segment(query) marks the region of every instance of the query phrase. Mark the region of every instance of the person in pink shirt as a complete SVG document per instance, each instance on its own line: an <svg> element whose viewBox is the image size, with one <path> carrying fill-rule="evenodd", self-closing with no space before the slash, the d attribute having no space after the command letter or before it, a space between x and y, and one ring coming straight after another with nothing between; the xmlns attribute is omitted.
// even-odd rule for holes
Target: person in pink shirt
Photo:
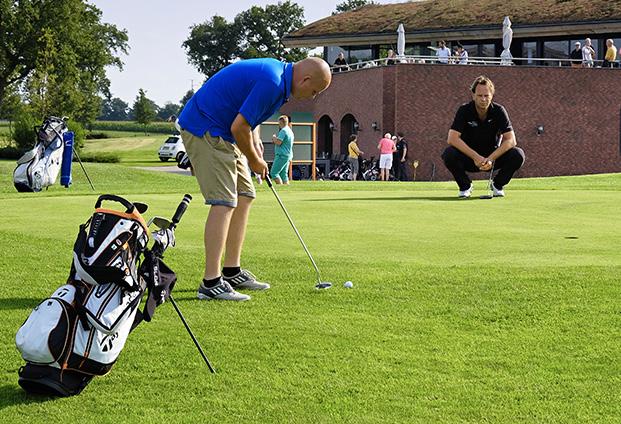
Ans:
<svg viewBox="0 0 621 424"><path fill-rule="evenodd" d="M391 133L386 133L383 138L379 141L378 148L380 151L380 181L389 181L389 173L392 166L392 155L396 150L396 146L394 142L391 138Z"/></svg>

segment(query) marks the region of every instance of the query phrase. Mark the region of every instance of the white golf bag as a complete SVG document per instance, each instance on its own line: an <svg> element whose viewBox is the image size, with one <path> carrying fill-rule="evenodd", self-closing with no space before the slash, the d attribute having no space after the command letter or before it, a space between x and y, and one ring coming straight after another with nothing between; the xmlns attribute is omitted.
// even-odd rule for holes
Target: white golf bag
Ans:
<svg viewBox="0 0 621 424"><path fill-rule="evenodd" d="M156 307L166 300L176 280L175 274L158 258L154 257L147 248L149 237L148 228L141 214L148 206L138 203L131 203L125 199L114 195L103 195L97 200L95 214L80 229L74 247L74 258L68 281L36 307L16 334L16 345L26 363L19 371L19 384L29 393L59 396L69 396L79 394L95 375L103 375L110 371L124 347L129 334L142 320L150 321ZM126 208L125 212L101 208L103 200L120 202ZM147 289L149 294L145 308L140 312L139 305ZM139 259L144 255L145 259L140 264Z"/></svg>
<svg viewBox="0 0 621 424"><path fill-rule="evenodd" d="M42 126L35 128L37 139L36 143L33 149L25 153L17 162L13 177L15 187L20 192L37 192L55 183L61 168L64 147L63 138L63 134L68 131L67 125L63 119L51 116L44 121Z"/></svg>

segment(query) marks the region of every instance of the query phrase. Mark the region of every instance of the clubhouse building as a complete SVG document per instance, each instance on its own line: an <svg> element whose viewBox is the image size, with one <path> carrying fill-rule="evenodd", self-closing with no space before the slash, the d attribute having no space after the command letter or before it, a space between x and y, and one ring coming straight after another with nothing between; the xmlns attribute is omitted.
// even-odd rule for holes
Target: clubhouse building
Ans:
<svg viewBox="0 0 621 424"><path fill-rule="evenodd" d="M334 73L332 87L313 101L291 101L282 108L285 113L306 112L316 124L316 158L343 159L350 134L356 133L367 157L379 155L375 146L384 132L403 132L410 145L408 162L418 161L417 179L447 180L451 178L440 158L454 114L460 104L470 101L469 85L476 76L483 74L491 78L496 86L495 101L506 106L515 129L518 143L526 151L527 159L518 176L542 176L613 172L621 172L621 67L600 68L608 39L612 39L617 47L621 47L621 7L610 8L611 2L604 0L519 0L508 2L493 0L429 0L395 4L366 6L356 10L327 17L304 27L282 39L287 47L323 47L325 59L332 65L339 52L343 52L351 71ZM443 39L450 49L461 43L472 59L468 64L437 64L434 48ZM595 53L595 64L592 68L572 67L568 58L576 42L584 43L590 37ZM513 66L498 66L503 49L503 21L506 15L510 18L513 35L510 47ZM405 58L387 66L384 59L390 49L397 51L397 27L402 23L405 30Z"/></svg>

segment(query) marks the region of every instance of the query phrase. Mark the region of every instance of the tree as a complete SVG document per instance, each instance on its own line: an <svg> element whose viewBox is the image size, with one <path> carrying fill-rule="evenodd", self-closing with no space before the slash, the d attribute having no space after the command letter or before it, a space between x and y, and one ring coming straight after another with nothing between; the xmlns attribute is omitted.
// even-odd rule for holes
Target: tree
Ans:
<svg viewBox="0 0 621 424"><path fill-rule="evenodd" d="M110 99L104 99L102 103L101 112L98 119L109 121L123 121L128 120L128 115L129 105L120 98L115 97Z"/></svg>
<svg viewBox="0 0 621 424"><path fill-rule="evenodd" d="M307 49L286 49L281 42L283 36L300 28L304 25L304 8L289 0L274 5L268 5L263 8L255 6L237 15L231 23L227 22L225 18L216 15L206 22L193 26L189 37L183 44L191 64L209 78L224 67L240 59L264 57L271 57L288 61L297 61L307 56Z"/></svg>
<svg viewBox="0 0 621 424"><path fill-rule="evenodd" d="M164 106L158 110L157 115L158 118L164 121L169 121L173 116L175 120L180 111L180 106L171 102L166 102Z"/></svg>
<svg viewBox="0 0 621 424"><path fill-rule="evenodd" d="M154 102L147 98L144 90L140 87L138 95L133 105L133 112L135 121L145 126L145 134L146 132L146 125L153 121L156 116L156 111L154 107Z"/></svg>
<svg viewBox="0 0 621 424"><path fill-rule="evenodd" d="M336 11L331 14L334 15L341 13L358 9L364 6L371 5L376 5L377 3L371 0L346 0L341 3L337 4Z"/></svg>
<svg viewBox="0 0 621 424"><path fill-rule="evenodd" d="M42 48L42 52L38 55L34 70L26 79L26 87L27 91L26 95L30 111L35 118L41 120L51 113L53 108L52 102L54 94L56 79L54 61L54 56L56 55L55 46L53 35L49 29L45 29L43 33L38 41Z"/></svg>
<svg viewBox="0 0 621 424"><path fill-rule="evenodd" d="M193 89L192 90L188 90L181 100L180 101L180 109L178 110L182 111L186 104L195 93Z"/></svg>
<svg viewBox="0 0 621 424"><path fill-rule="evenodd" d="M52 113L56 115L67 115L81 122L88 122L96 117L100 108L100 93L109 95L109 82L104 69L109 66L123 67L118 55L127 52L127 34L113 25L101 23L101 11L84 0L57 0L53 2L37 0L22 0L18 1L0 0L0 20L2 27L0 34L0 105L6 94L19 85L30 85L28 96L42 94L43 87L47 86L44 97L39 98L38 112Z"/></svg>
<svg viewBox="0 0 621 424"><path fill-rule="evenodd" d="M240 36L238 29L233 25L228 23L225 18L215 15L212 19L203 23L192 26L189 38L183 42L182 46L186 49L189 62L197 68L200 72L209 77L229 64L234 62L236 58Z"/></svg>
<svg viewBox="0 0 621 424"><path fill-rule="evenodd" d="M281 41L284 35L300 28L304 25L304 8L288 0L274 5L266 5L264 9L255 5L248 10L237 15L233 23L241 32L241 44L237 55L244 59L262 57L271 57L288 61L295 61L305 58L307 53L305 49L293 49L287 50Z"/></svg>

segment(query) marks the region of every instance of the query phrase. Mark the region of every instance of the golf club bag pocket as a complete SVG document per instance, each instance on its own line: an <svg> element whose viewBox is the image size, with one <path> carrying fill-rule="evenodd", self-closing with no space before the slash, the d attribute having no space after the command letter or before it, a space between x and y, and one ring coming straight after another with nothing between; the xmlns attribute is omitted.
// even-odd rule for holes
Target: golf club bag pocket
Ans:
<svg viewBox="0 0 621 424"><path fill-rule="evenodd" d="M130 290L138 290L139 282L136 265L139 257L146 249L149 237L147 226L141 214L146 209L146 205L131 203L123 198L112 195L101 195L97 201L95 213L85 224L81 225L74 247L74 254L72 274L78 279L95 286L101 282L113 283ZM103 200L114 201L120 203L126 208L125 212L100 208Z"/></svg>
<svg viewBox="0 0 621 424"><path fill-rule="evenodd" d="M110 370L124 347L136 315L143 291L127 291L114 284L102 284L93 286L77 281L60 287L53 295L36 307L16 335L16 344L24 360L34 365L46 365L65 370L70 370L92 375L104 375Z"/></svg>
<svg viewBox="0 0 621 424"><path fill-rule="evenodd" d="M76 291L73 285L63 285L54 292L51 297L44 300L35 308L16 334L16 345L23 359L30 363L60 367L60 363L70 344L69 337L76 320L77 314L72 305Z"/></svg>

